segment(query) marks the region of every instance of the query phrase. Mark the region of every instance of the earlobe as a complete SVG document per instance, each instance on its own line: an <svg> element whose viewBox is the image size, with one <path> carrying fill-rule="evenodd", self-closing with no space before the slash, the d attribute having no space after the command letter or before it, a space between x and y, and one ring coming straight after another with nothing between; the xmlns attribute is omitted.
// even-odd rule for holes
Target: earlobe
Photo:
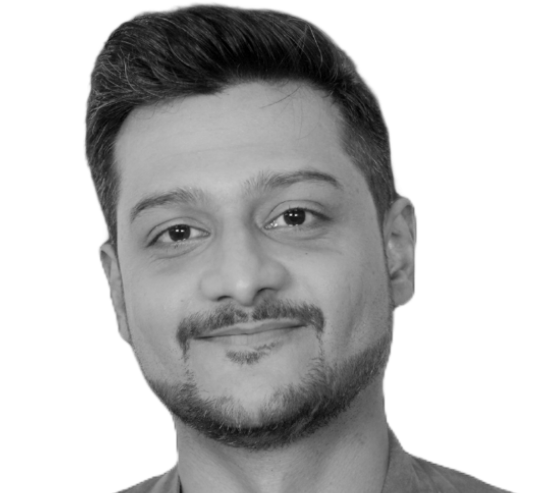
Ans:
<svg viewBox="0 0 556 493"><path fill-rule="evenodd" d="M113 305L116 315L120 334L125 341L131 344L131 339L128 325L126 312L123 286L119 264L115 248L108 240L100 247L100 255L103 268L109 284L111 297Z"/></svg>
<svg viewBox="0 0 556 493"><path fill-rule="evenodd" d="M413 206L409 200L403 197L396 200L386 215L383 230L389 278L390 282L392 301L395 307L405 304L410 300L414 292L415 248L416 238L416 221Z"/></svg>

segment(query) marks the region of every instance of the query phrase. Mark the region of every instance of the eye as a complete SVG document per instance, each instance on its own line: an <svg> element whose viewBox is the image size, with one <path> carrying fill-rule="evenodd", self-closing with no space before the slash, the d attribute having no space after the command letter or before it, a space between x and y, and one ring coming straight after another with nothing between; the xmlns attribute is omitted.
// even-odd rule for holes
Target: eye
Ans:
<svg viewBox="0 0 556 493"><path fill-rule="evenodd" d="M197 228L192 227L186 224L176 224L166 229L156 236L152 243L153 244L157 244L165 246L178 246L187 242L193 240L207 236L207 233Z"/></svg>
<svg viewBox="0 0 556 493"><path fill-rule="evenodd" d="M268 224L267 229L283 228L288 227L308 227L313 226L316 221L323 219L322 215L308 209L299 207L291 208L281 214L270 223Z"/></svg>
<svg viewBox="0 0 556 493"><path fill-rule="evenodd" d="M311 209L304 207L294 207L285 211L270 223L268 229L273 229L284 228L291 229L295 232L315 228L328 219L325 215ZM195 231L202 232L202 230L193 227L187 224L176 224L163 231L154 238L149 246L157 245L162 247L177 248L186 244L202 238L204 234L191 234ZM310 223L318 223L306 225L308 216L313 216L315 219ZM280 225L279 222L283 222L285 226Z"/></svg>

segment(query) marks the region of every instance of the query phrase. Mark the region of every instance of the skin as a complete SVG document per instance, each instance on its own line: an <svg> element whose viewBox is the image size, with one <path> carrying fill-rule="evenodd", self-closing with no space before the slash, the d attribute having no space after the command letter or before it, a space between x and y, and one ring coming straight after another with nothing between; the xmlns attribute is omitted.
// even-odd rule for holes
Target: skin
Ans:
<svg viewBox="0 0 556 493"><path fill-rule="evenodd" d="M192 97L134 110L123 125L116 144L115 155L121 182L117 211L118 252L107 242L100 251L122 337L131 344L147 380L174 387L190 382L204 399L226 403L223 412L249 426L262 425L264 408L281 413L284 404L276 397L289 386L299 386L319 362L332 371L385 338L390 330L391 309L408 301L412 295L415 223L411 204L404 197L395 202L380 225L371 195L362 176L342 148L339 112L323 95L294 83L275 85L253 83L233 87L217 95ZM381 492L387 465L388 443L381 375L359 393L345 412L317 432L290 445L257 452L228 446L208 438L175 418L178 439L179 471L184 491L261 492ZM268 299L310 303L323 311L325 323L319 334L312 325L290 330L272 330L252 337L243 335L189 340L186 357L175 336L182 319L193 313L209 313L228 305L249 312ZM163 204L145 200L180 188L193 193L195 201L174 200ZM293 208L305 208L305 223L301 227L288 224L284 212ZM178 225L191 225L191 239L176 242L167 230ZM250 357L265 343L271 348L250 365L231 357L229 352ZM295 182L272 187L267 179L277 176L297 177ZM299 172L322 173L335 181L311 178ZM144 208L132 219L133 212L142 202Z"/></svg>

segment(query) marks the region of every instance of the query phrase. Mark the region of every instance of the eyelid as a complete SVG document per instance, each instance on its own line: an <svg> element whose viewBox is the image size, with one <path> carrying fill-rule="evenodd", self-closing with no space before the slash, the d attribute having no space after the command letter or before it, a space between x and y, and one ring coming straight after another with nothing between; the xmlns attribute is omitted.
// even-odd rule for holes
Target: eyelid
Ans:
<svg viewBox="0 0 556 493"><path fill-rule="evenodd" d="M166 233L177 226L187 226L190 230L204 231L200 228L195 227L188 223L181 221L182 222L177 222L165 228L161 231L156 234L152 240L150 240L148 246L156 246L156 244L162 235ZM189 240L181 242L180 241L173 243L174 242L163 244L161 246L165 245L171 247L174 245L178 245L184 243L189 243L201 238L194 238Z"/></svg>
<svg viewBox="0 0 556 493"><path fill-rule="evenodd" d="M302 210L314 216L314 221L324 221L329 220L328 216L315 208L309 206L297 204L293 204L288 206L278 214L274 216L271 220L266 223L264 227L266 229L274 229L275 227L270 226L277 221L281 217L288 212L294 210ZM288 228L297 228L299 229L312 227L309 225L300 225L298 226L288 226Z"/></svg>
<svg viewBox="0 0 556 493"><path fill-rule="evenodd" d="M294 206L289 207L276 216L266 224L273 224L282 216L288 212L294 210L302 210L308 212L316 217L315 222L319 223L319 224L330 220L329 217L321 212L310 207L300 206ZM191 225L185 222L177 222L165 228L154 236L154 237L148 244L148 246L155 246L161 236L168 232L169 230L178 226L186 226L192 230L203 231L202 229ZM186 244L202 238L203 237L191 239L163 244L160 244L162 248L166 247L171 248L178 248ZM287 226L281 229L290 229L294 231L304 231L308 229L314 229L319 227L319 225L314 226ZM272 230L280 228L269 228Z"/></svg>

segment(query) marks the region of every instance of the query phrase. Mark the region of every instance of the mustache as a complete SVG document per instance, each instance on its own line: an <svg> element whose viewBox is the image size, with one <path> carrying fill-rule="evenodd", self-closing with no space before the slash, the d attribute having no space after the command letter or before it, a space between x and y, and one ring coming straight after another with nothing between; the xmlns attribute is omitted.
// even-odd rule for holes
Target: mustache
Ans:
<svg viewBox="0 0 556 493"><path fill-rule="evenodd" d="M322 332L325 322L324 314L320 308L315 305L304 302L296 302L288 300L268 300L256 305L252 311L245 311L231 304L224 305L209 313L194 313L187 316L179 324L177 336L179 342L182 347L186 348L188 341L192 338L209 335L212 331L242 323L258 322L267 320L288 319L293 319L301 325L313 325L318 333Z"/></svg>

